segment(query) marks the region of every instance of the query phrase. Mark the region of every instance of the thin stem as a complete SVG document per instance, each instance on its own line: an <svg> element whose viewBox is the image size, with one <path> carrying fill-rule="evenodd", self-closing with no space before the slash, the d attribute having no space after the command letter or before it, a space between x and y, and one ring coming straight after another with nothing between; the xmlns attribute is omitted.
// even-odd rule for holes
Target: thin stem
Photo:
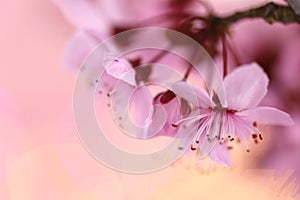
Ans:
<svg viewBox="0 0 300 200"><path fill-rule="evenodd" d="M232 55L236 65L240 65L241 63L238 55L237 54L236 45L235 47L234 41L230 40L230 44L228 41L228 50L230 51ZM231 39L230 36L229 39Z"/></svg>
<svg viewBox="0 0 300 200"><path fill-rule="evenodd" d="M172 48L172 44L170 45L165 49L167 50L161 50L161 52L160 52L153 57L150 61L147 62L150 63L154 63L158 61L168 54L170 49Z"/></svg>
<svg viewBox="0 0 300 200"><path fill-rule="evenodd" d="M190 64L184 76L183 80L186 80L188 77L193 67L193 66L194 65Z"/></svg>
<svg viewBox="0 0 300 200"><path fill-rule="evenodd" d="M192 71L193 67L193 66L190 62L187 70L188 71L186 71L182 80L185 81L187 80L188 76L189 76L191 71ZM201 55L201 52L197 51L199 52L195 52L193 55L191 59L193 60L198 58L199 54L200 53Z"/></svg>
<svg viewBox="0 0 300 200"><path fill-rule="evenodd" d="M227 74L228 70L228 58L227 49L226 38L225 34L222 34L221 37L222 46L223 62L223 76L224 78Z"/></svg>

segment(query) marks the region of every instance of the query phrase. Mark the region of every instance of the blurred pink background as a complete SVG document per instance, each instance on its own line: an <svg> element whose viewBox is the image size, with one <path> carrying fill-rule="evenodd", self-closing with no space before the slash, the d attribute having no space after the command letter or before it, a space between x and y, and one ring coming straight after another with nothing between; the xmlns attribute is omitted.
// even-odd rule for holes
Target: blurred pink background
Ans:
<svg viewBox="0 0 300 200"><path fill-rule="evenodd" d="M266 149L271 139L266 138L266 144L255 149L252 155L246 154L242 149L240 153L234 153L235 166L231 169L215 166L209 174L208 170L198 169L193 158L186 158L163 170L155 173L143 175L132 175L119 173L105 167L92 158L79 142L73 123L71 106L73 85L75 80L76 72L68 69L62 64L64 47L66 42L75 29L65 19L58 8L49 0L13 0L4 2L0 14L0 53L1 57L0 94L0 199L6 200L75 199L111 199L115 200L124 199L128 200L137 199L213 199L221 198L226 199L300 199L292 193L297 185L292 182L285 186L285 181L291 177L292 171L285 171L278 173L273 170L248 170L262 156L261 151ZM237 8L241 7L240 1L232 1L224 10L234 9L229 5L236 5Z"/></svg>

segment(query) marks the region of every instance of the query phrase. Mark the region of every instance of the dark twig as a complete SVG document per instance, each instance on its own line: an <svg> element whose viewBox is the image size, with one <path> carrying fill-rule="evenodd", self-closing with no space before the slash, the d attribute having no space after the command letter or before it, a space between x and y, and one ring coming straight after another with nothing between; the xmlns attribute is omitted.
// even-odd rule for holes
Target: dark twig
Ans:
<svg viewBox="0 0 300 200"><path fill-rule="evenodd" d="M226 26L230 26L229 25L241 20L245 19L254 18L260 18L271 24L275 22L280 22L284 24L296 23L300 23L300 16L296 14L294 10L289 6L279 5L272 2L271 2L262 6L244 11L237 12L231 15L224 17L214 17L214 20Z"/></svg>

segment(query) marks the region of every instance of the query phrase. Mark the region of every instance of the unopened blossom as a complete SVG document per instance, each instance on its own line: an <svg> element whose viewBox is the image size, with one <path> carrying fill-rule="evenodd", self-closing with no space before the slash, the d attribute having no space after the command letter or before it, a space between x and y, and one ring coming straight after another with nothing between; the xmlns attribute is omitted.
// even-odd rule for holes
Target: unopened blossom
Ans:
<svg viewBox="0 0 300 200"><path fill-rule="evenodd" d="M198 154L201 158L207 155L214 161L222 165L229 166L231 165L229 150L228 145L235 140L239 140L245 142L247 151L250 151L246 141L251 135L253 139L263 140L263 135L257 127L258 123L274 125L291 125L293 122L288 114L273 107L260 107L258 105L267 93L268 79L267 75L263 72L262 68L255 63L239 66L238 68L224 78L224 83L227 105L222 105L218 99L218 91L211 97L204 89L198 88L189 91L190 86L184 82L179 82L171 85L170 88L175 94L184 98L198 107L191 115L176 122L172 125L179 128L182 131L187 131L187 135L182 140L182 144L185 145L187 141L192 141L191 150L198 150ZM195 96L197 100L195 103Z"/></svg>

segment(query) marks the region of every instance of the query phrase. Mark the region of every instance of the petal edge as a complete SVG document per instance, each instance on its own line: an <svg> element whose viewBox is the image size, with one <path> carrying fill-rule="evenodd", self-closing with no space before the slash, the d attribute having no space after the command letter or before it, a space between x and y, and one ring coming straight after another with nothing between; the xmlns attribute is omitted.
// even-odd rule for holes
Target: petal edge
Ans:
<svg viewBox="0 0 300 200"><path fill-rule="evenodd" d="M293 125L294 122L288 113L282 111L278 109L271 107L259 107L255 108L242 111L237 113L237 115L242 116L244 116L251 120L266 124L274 125L278 125L287 126Z"/></svg>
<svg viewBox="0 0 300 200"><path fill-rule="evenodd" d="M240 110L248 108L253 108L257 106L260 102L267 92L267 88L269 80L267 76L259 65L255 63L244 65L240 67L235 70L230 74L225 77L224 82L227 100L228 108L236 110Z"/></svg>

